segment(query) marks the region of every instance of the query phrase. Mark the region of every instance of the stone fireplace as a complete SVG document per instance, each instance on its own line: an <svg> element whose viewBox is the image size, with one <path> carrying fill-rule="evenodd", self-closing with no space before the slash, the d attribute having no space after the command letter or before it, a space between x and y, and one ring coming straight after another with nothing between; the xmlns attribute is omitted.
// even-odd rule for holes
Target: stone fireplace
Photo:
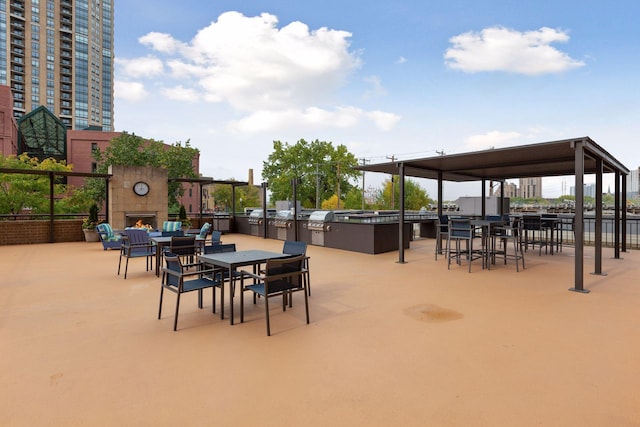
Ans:
<svg viewBox="0 0 640 427"><path fill-rule="evenodd" d="M108 172L113 175L109 182L109 219L114 229L124 229L128 227L134 227L139 220L143 226L156 230L161 227L162 223L168 219L168 179L167 170L162 168L144 167L110 166ZM134 186L140 183L146 184L147 192L134 191Z"/></svg>
<svg viewBox="0 0 640 427"><path fill-rule="evenodd" d="M145 212L125 212L125 227L147 228L149 229L156 230L158 227L156 217L157 219L157 213Z"/></svg>

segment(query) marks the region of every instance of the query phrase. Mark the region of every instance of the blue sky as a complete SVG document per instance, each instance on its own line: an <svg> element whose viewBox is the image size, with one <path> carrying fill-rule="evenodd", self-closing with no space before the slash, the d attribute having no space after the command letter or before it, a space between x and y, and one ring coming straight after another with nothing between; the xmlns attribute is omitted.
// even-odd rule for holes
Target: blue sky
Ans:
<svg viewBox="0 0 640 427"><path fill-rule="evenodd" d="M262 164L272 151L272 141L322 140L345 145L358 157L374 163L387 161L391 156L399 159L436 156L441 150L447 154L588 136L633 170L640 165L636 143L640 128L640 28L637 23L640 5L636 0L604 1L480 1L454 0L280 1L116 0L115 5L116 96L115 128L170 143L188 140L201 151L201 174L219 179L247 179L248 169L253 168L256 183L260 183ZM573 177L544 179L543 196L552 198L569 192ZM445 184L444 199L480 194L479 185ZM386 176L367 173L367 184L378 185ZM434 182L418 181L433 198L436 194Z"/></svg>

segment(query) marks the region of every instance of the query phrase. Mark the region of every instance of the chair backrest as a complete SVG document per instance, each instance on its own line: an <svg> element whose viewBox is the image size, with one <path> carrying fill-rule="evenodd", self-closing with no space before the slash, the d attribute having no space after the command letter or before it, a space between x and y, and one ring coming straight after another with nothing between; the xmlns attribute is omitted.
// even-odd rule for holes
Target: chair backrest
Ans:
<svg viewBox="0 0 640 427"><path fill-rule="evenodd" d="M267 260L265 268L265 282L268 282L271 292L287 289L299 288L303 282L301 277L304 266L305 255L295 255L290 257L271 259ZM271 277L273 276L280 276L278 277Z"/></svg>
<svg viewBox="0 0 640 427"><path fill-rule="evenodd" d="M164 257L166 264L166 268L179 273L183 273L183 268L179 257L177 254L170 252L165 252ZM165 283L173 286L178 287L179 285L179 278L173 275L169 274L165 274Z"/></svg>
<svg viewBox="0 0 640 427"><path fill-rule="evenodd" d="M472 230L471 225L469 219L451 219L449 222L449 235L451 238L468 239L472 239Z"/></svg>
<svg viewBox="0 0 640 427"><path fill-rule="evenodd" d="M504 218L500 215L485 215L485 219L489 221L502 221L503 219Z"/></svg>
<svg viewBox="0 0 640 427"><path fill-rule="evenodd" d="M149 236L147 231L143 229L125 229L124 232L127 238L127 245L135 246L136 245L147 245L150 243Z"/></svg>
<svg viewBox="0 0 640 427"><path fill-rule="evenodd" d="M196 236L193 235L189 236L173 236L171 239L169 253L173 253L177 255L191 255L195 254L195 242Z"/></svg>
<svg viewBox="0 0 640 427"><path fill-rule="evenodd" d="M539 215L523 215L522 220L522 225L523 229L528 230L541 230L542 228L542 223L541 216Z"/></svg>
<svg viewBox="0 0 640 427"><path fill-rule="evenodd" d="M211 224L207 222L203 224L198 235L199 237L204 238L206 237L211 227Z"/></svg>
<svg viewBox="0 0 640 427"><path fill-rule="evenodd" d="M292 255L306 255L307 244L306 242L298 241L285 241L283 245L282 253Z"/></svg>
<svg viewBox="0 0 640 427"><path fill-rule="evenodd" d="M101 223L96 226L96 229L100 236L103 240L108 240L113 238L114 237L114 233L112 227L107 223Z"/></svg>
<svg viewBox="0 0 640 427"><path fill-rule="evenodd" d="M222 234L220 231L214 230L211 233L211 240L212 244L220 244L221 240L221 236Z"/></svg>
<svg viewBox="0 0 640 427"><path fill-rule="evenodd" d="M224 244L210 245L204 246L204 253L207 254L217 253L230 252L234 252L236 251L236 247L234 243L230 243L232 244Z"/></svg>
<svg viewBox="0 0 640 427"><path fill-rule="evenodd" d="M181 230L182 226L182 222L180 221L164 221L162 231L169 232L173 232Z"/></svg>
<svg viewBox="0 0 640 427"><path fill-rule="evenodd" d="M163 237L184 236L184 232L181 230L178 230L174 231L162 231L161 234L162 238Z"/></svg>

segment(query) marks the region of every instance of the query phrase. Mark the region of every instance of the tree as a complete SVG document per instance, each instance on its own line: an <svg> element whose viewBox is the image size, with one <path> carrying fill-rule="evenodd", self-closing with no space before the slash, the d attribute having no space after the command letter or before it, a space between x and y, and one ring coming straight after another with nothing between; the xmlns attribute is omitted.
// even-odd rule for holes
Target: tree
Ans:
<svg viewBox="0 0 640 427"><path fill-rule="evenodd" d="M405 210L418 210L422 207L434 202L428 195L426 191L416 182L410 179L405 179ZM390 179L383 182L382 189L379 193L377 199L377 204L379 209L399 209L400 205L400 192L399 177L394 175L394 185ZM392 188L394 196L392 198Z"/></svg>
<svg viewBox="0 0 640 427"><path fill-rule="evenodd" d="M132 133L123 132L118 136L112 139L103 152L99 148L93 152L93 156L96 161L98 173L108 173L108 167L112 165L161 167L167 169L169 178L196 178L197 175L193 167L193 159L198 155L199 151L191 147L188 139L183 146L181 142L177 142L167 147L163 142L150 139L145 139ZM104 186L104 180L98 179L88 179L84 190L91 194L94 200L101 204L103 200L105 191ZM169 182L168 195L169 205L178 206L178 200L185 192L180 182Z"/></svg>
<svg viewBox="0 0 640 427"><path fill-rule="evenodd" d="M321 203L321 209L326 210L333 210L337 209L338 205L338 198L336 194L333 194L329 199L325 200Z"/></svg>
<svg viewBox="0 0 640 427"><path fill-rule="evenodd" d="M362 202L362 198L363 194L361 188L353 187L347 194L344 201L344 209L362 209L363 207ZM369 208L368 207L365 203L365 208Z"/></svg>
<svg viewBox="0 0 640 427"><path fill-rule="evenodd" d="M49 188L49 177L45 175L23 174L10 173L12 174L0 174L0 213L17 215L27 208L33 213L48 213L50 209ZM31 158L24 153L19 156L12 155L5 157L0 154L0 167L4 168L15 169L51 171L71 171L72 167L63 162L59 162L51 158L40 161L36 158ZM62 196L68 192L68 187L57 181L54 185L54 196ZM57 204L53 209L58 209ZM85 209L90 205L86 204Z"/></svg>
<svg viewBox="0 0 640 427"><path fill-rule="evenodd" d="M242 210L246 207L256 207L261 206L260 189L255 186L242 186L235 188L236 204L236 209ZM213 187L212 194L216 207L229 212L232 208L232 186L227 184L215 184Z"/></svg>
<svg viewBox="0 0 640 427"><path fill-rule="evenodd" d="M335 146L330 142L316 140L310 143L301 138L294 146L278 141L273 142L273 151L263 165L262 177L268 183L272 199L277 200L293 200L293 192L292 179L298 178L297 191L297 198L303 207L315 208L320 201L328 199L335 194L339 194L341 201L353 186L351 182L360 176L360 172L353 169L358 163L356 157L343 145Z"/></svg>

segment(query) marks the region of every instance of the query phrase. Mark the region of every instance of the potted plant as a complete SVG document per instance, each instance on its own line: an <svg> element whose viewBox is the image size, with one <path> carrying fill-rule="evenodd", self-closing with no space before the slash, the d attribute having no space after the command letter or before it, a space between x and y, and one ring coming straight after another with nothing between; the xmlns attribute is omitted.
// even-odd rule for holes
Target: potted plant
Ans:
<svg viewBox="0 0 640 427"><path fill-rule="evenodd" d="M98 211L98 207L95 203L90 206L88 217L83 220L82 227L85 239L85 241L90 242L99 242L99 237L95 227L99 224Z"/></svg>
<svg viewBox="0 0 640 427"><path fill-rule="evenodd" d="M189 219L187 217L186 210L184 206L185 205L180 205L178 216L178 220L182 223L182 226L183 230L187 230L191 227L191 223Z"/></svg>

